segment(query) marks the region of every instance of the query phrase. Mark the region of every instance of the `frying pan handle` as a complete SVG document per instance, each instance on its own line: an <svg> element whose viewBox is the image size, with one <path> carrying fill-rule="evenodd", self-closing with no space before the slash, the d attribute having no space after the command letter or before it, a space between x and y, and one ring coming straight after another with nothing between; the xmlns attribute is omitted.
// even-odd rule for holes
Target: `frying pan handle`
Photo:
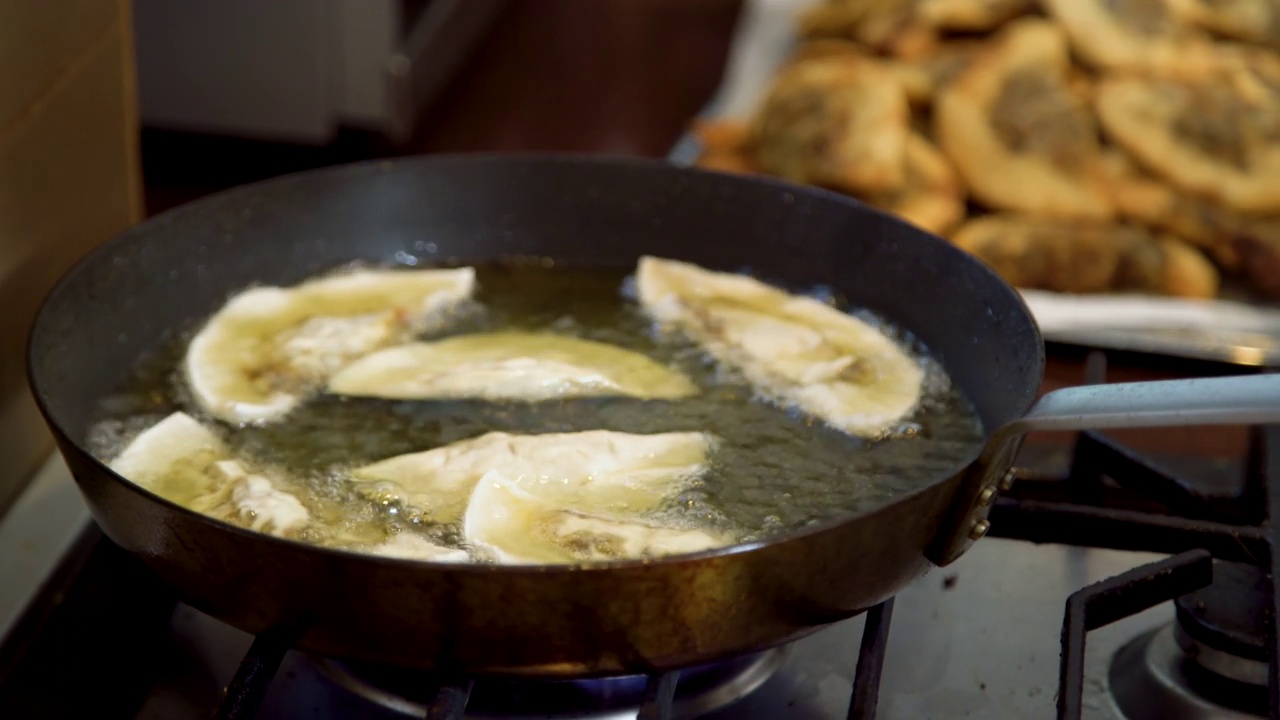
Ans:
<svg viewBox="0 0 1280 720"><path fill-rule="evenodd" d="M1067 388L1047 393L1023 416L995 430L977 461L967 471L950 512L943 522L933 546L926 552L930 560L941 567L951 563L987 531L987 515L997 493L1012 483L1012 465L1026 433L1036 431L1064 431L1146 427L1271 424L1280 422L1280 373L1216 378L1090 385Z"/></svg>

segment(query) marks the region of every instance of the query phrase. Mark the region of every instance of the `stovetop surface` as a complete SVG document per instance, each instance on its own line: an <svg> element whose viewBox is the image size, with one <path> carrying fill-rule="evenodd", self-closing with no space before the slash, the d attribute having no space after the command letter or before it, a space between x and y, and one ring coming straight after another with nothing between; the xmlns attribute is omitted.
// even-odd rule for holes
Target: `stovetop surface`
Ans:
<svg viewBox="0 0 1280 720"><path fill-rule="evenodd" d="M1063 612L1067 596L1085 586L1164 556L986 538L950 567L935 570L901 592L894 607L878 703L880 719L1042 718L1054 716ZM13 707L22 711L13 717L64 717L68 708L83 708L65 694L68 683L91 683L85 693L119 694L114 686L127 679L137 685L131 697L115 697L111 706L131 718L208 718L252 642L251 637L189 607L165 602L165 590L99 536L90 555L105 555L111 562L77 570L54 598L70 607L81 594L86 616L36 648L46 658L38 670L0 690L0 717ZM755 692L735 704L703 716L714 720L766 718L826 719L847 717L864 619L856 618L819 631L787 647L781 668ZM290 651L270 686L258 718L397 718L406 716L375 706L330 681L309 657ZM1107 693L1107 669L1115 650L1142 632L1173 620L1170 602L1087 635L1085 718L1120 718ZM80 517L67 503L81 502L68 477L50 469L39 496L46 511L58 506L66 518ZM56 557L60 542L23 540L32 552L45 544ZM0 556L0 566L18 566Z"/></svg>
<svg viewBox="0 0 1280 720"><path fill-rule="evenodd" d="M900 594L894 608L877 716L888 719L1039 718L1052 717L1059 668L1059 641L1065 597L1081 587L1160 557L1154 555L1027 544L1017 541L988 538L950 568L929 574ZM818 632L788 647L781 669L757 691L736 704L702 717L717 720L765 718L826 719L846 717L864 619L856 618ZM232 676L253 638L181 604L173 614L173 633L158 681L150 688L137 717L155 720L206 716ZM280 668L259 714L260 718L404 718L400 713L378 708L333 683L303 654L291 651ZM1167 604L1089 635L1089 718L1119 718L1105 693L1106 667L1114 650L1142 631L1171 620L1173 611Z"/></svg>

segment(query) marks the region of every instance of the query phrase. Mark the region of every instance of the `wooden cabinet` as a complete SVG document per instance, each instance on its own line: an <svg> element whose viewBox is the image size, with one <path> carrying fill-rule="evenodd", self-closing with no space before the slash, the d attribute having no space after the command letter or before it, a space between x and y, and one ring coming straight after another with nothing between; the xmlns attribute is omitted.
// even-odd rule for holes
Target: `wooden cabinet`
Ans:
<svg viewBox="0 0 1280 720"><path fill-rule="evenodd" d="M91 248L142 218L142 196L137 143L136 96L129 3L117 0L59 0L55 2L0 0L0 460L0 511L4 510L27 476L52 450L51 440L28 393L25 369L26 334L44 293L71 264Z"/></svg>

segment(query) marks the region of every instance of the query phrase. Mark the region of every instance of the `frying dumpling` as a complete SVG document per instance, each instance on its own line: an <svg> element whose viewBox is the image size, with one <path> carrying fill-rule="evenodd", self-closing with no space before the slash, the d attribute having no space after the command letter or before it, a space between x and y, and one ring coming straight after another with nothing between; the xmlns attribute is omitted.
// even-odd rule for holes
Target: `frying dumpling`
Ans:
<svg viewBox="0 0 1280 720"><path fill-rule="evenodd" d="M910 109L905 90L892 73L872 59L850 55L823 55L800 60L781 70L750 122L748 149L762 171L798 183L818 185L853 194L896 190L904 184L906 172L904 154L910 119Z"/></svg>
<svg viewBox="0 0 1280 720"><path fill-rule="evenodd" d="M1280 211L1280 59L1262 51L1229 56L1226 63L1191 76L1173 78L1122 76L1103 79L1097 90L1096 105L1101 126L1115 143L1134 155L1144 165L1182 189L1207 196L1235 210L1246 212Z"/></svg>
<svg viewBox="0 0 1280 720"><path fill-rule="evenodd" d="M223 487L229 491L227 500L207 508L210 514L218 515L221 508L228 506L233 510L236 518L253 530L270 534L282 535L305 526L310 520L309 512L294 495L280 490L264 475L252 473L237 461L228 460L215 464L226 483ZM219 493L215 492L213 497L217 497Z"/></svg>
<svg viewBox="0 0 1280 720"><path fill-rule="evenodd" d="M432 542L421 535L410 531L402 531L392 535L389 539L380 544L362 550L362 552L378 556L401 559L424 560L436 562L465 562L470 558L466 551L454 548L449 548Z"/></svg>
<svg viewBox="0 0 1280 720"><path fill-rule="evenodd" d="M112 470L133 483L180 504L186 504L220 482L222 478L214 470L216 463L231 459L231 454L222 439L194 418L182 412L175 412L137 435L109 464Z"/></svg>
<svg viewBox="0 0 1280 720"><path fill-rule="evenodd" d="M328 391L335 394L400 399L446 399L473 398L531 401L580 397L623 396L645 399L675 399L697 394L697 387L684 375L640 353L604 343L548 333L506 331L456 336L432 342L406 344L378 351L356 361L330 378Z"/></svg>
<svg viewBox="0 0 1280 720"><path fill-rule="evenodd" d="M497 470L486 473L477 483L469 501L463 524L463 535L467 543L484 551L501 564L558 564L601 560L650 558L703 551L731 544L730 536L704 530L664 526L652 520L643 520L633 515L612 515L596 511L594 503L588 504L589 510L530 491L525 483L515 482Z"/></svg>
<svg viewBox="0 0 1280 720"><path fill-rule="evenodd" d="M397 456L352 470L352 479L366 486L365 493L382 502L402 504L410 514L446 524L461 519L474 486L487 471L498 470L528 492L568 506L588 507L605 512L640 512L653 509L682 490L706 470L708 457L714 446L714 438L706 433L678 432L645 435L599 430L581 432L522 435L494 432L427 451Z"/></svg>
<svg viewBox="0 0 1280 720"><path fill-rule="evenodd" d="M412 270L365 270L315 279L290 288L260 287L247 290L232 298L211 318L190 343L185 360L185 374L194 397L205 410L217 418L237 424L273 420L285 414L349 362L379 348L403 342L431 327L441 316L471 295L476 281L473 268Z"/></svg>
<svg viewBox="0 0 1280 720"><path fill-rule="evenodd" d="M880 437L915 409L921 396L924 371L911 355L869 324L814 299L792 295L744 275L710 271L689 263L643 256L638 264L637 285L639 300L650 316L687 334L720 361L738 369L762 393L824 420L838 430L864 437Z"/></svg>
<svg viewBox="0 0 1280 720"><path fill-rule="evenodd" d="M1198 70L1213 53L1212 43L1191 25L1186 0L1042 0L1049 14L1061 24L1079 55L1090 64L1098 68L1110 70L1148 70L1165 73Z"/></svg>
<svg viewBox="0 0 1280 720"><path fill-rule="evenodd" d="M267 473L254 470L238 458L215 433L185 413L176 412L141 433L110 464L111 469L126 479L180 505L215 518L233 520L254 530L275 535L285 535L307 526L311 515L296 497L277 488Z"/></svg>
<svg viewBox="0 0 1280 720"><path fill-rule="evenodd" d="M1002 31L993 45L978 55L939 95L935 107L935 131L940 144L977 200L991 207L1053 216L1108 219L1114 211L1107 195L1099 138L1088 108L1069 81L1070 60L1064 35L1048 21L1024 18Z"/></svg>

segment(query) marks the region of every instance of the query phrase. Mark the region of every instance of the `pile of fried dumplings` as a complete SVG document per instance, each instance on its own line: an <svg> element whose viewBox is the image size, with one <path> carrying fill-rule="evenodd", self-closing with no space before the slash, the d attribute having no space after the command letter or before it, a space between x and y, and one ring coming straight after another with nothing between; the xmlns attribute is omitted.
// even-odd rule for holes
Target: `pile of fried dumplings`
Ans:
<svg viewBox="0 0 1280 720"><path fill-rule="evenodd" d="M1272 0L825 0L797 17L798 47L779 69L749 116L698 121L693 129L703 149L697 165L721 171L764 174L848 194L949 240L984 261L1015 287L1071 293L1130 293L1193 298L1217 298L1225 284L1244 287L1257 299L1280 299L1280 5Z"/></svg>

